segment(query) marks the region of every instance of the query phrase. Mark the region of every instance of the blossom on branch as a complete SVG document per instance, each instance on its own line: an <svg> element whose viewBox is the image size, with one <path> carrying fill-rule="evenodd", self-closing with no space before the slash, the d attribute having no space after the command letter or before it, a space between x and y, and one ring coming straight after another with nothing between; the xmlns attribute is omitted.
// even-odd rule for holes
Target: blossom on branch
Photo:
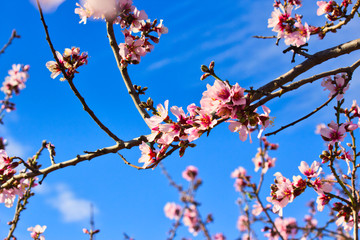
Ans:
<svg viewBox="0 0 360 240"><path fill-rule="evenodd" d="M34 240L45 240L45 237L42 235L41 234L46 230L47 226L45 225L41 227L40 225L36 225L35 227L29 227L27 230L31 232L30 234L31 236Z"/></svg>
<svg viewBox="0 0 360 240"><path fill-rule="evenodd" d="M1 91L6 95L10 97L15 93L17 95L19 94L21 90L25 88L25 83L29 77L28 70L29 72L30 67L29 65L13 64L11 69L8 72L9 75L6 77L2 87L1 86Z"/></svg>
<svg viewBox="0 0 360 240"><path fill-rule="evenodd" d="M56 61L49 61L46 63L46 67L48 68L51 73L51 78L55 79L61 72L62 74L62 69L65 73L65 76L64 76L59 80L63 81L66 79L73 79L75 73L78 73L77 68L87 63L88 53L84 52L80 54L80 48L76 47L74 47L70 48L72 49L68 48L65 49L63 54L62 55L58 52L56 52L56 55L60 64L60 67Z"/></svg>
<svg viewBox="0 0 360 240"><path fill-rule="evenodd" d="M346 82L348 78L347 74L345 73L341 73L343 74L338 74L333 76L333 80L330 76L324 78L321 84L324 88L324 90L328 90L330 91L329 98L330 98L336 94L337 94L336 98L338 102L339 101L343 98L343 94L348 90L349 86L348 82L347 84Z"/></svg>
<svg viewBox="0 0 360 240"><path fill-rule="evenodd" d="M173 220L173 219L178 220L180 219L180 214L182 209L181 206L173 202L168 202L165 206L164 208L165 216L170 219Z"/></svg>

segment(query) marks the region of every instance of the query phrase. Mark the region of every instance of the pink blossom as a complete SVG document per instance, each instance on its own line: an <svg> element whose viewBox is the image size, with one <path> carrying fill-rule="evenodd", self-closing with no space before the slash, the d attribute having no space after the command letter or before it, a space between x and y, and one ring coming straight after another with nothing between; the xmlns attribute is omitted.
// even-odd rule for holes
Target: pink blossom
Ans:
<svg viewBox="0 0 360 240"><path fill-rule="evenodd" d="M285 35L284 40L285 38L285 44L299 47L303 45L309 40L310 36L310 29L307 23L304 24L306 25L303 25L297 21L294 25L295 28L296 26L296 30L290 33Z"/></svg>
<svg viewBox="0 0 360 240"><path fill-rule="evenodd" d="M230 122L229 129L232 132L237 132L239 133L239 137L241 141L245 141L246 140L248 135L250 136L250 133L247 127L241 123L237 121L230 120L227 122ZM250 142L252 142L251 140L251 136L250 138Z"/></svg>
<svg viewBox="0 0 360 240"><path fill-rule="evenodd" d="M266 199L273 204L273 212L276 213L278 212L281 217L282 215L282 209L289 203L293 201L294 197L294 190L292 184L290 180L282 176L281 173L278 172L273 175L276 176L276 184L274 189L271 194L273 196Z"/></svg>
<svg viewBox="0 0 360 240"><path fill-rule="evenodd" d="M335 222L336 225L338 226L342 226L346 232L350 231L353 228L354 224L353 216L350 216L348 220L344 217L346 216L340 216Z"/></svg>
<svg viewBox="0 0 360 240"><path fill-rule="evenodd" d="M150 128L155 131L159 130L158 129L159 124L165 120L168 116L168 106L169 102L167 99L164 104L164 107L162 104L158 104L156 108L157 114L149 118L146 118L145 121Z"/></svg>
<svg viewBox="0 0 360 240"><path fill-rule="evenodd" d="M246 215L243 215L239 216L239 217L237 221L237 229L241 232L243 232L247 230L248 224L248 217Z"/></svg>
<svg viewBox="0 0 360 240"><path fill-rule="evenodd" d="M246 98L245 100L244 93L245 89L240 87L238 83L236 83L231 89L231 100L234 105L244 105L246 102Z"/></svg>
<svg viewBox="0 0 360 240"><path fill-rule="evenodd" d="M333 11L332 4L333 1L325 2L327 1L317 1L317 3L318 7L319 7L317 11L317 15L320 16L320 15L328 13Z"/></svg>
<svg viewBox="0 0 360 240"><path fill-rule="evenodd" d="M235 181L234 185L235 191L239 192L243 192L244 186L245 188L248 184L247 181L243 178L237 178Z"/></svg>
<svg viewBox="0 0 360 240"><path fill-rule="evenodd" d="M41 234L46 230L47 226L45 226L45 225L41 227L40 225L36 225L35 227L29 227L27 230L31 232L30 234L33 239L37 239L39 238L41 240L45 240L45 237L44 236L40 236L40 234Z"/></svg>
<svg viewBox="0 0 360 240"><path fill-rule="evenodd" d="M285 240L289 239L293 239L297 233L297 223L295 218L283 218L285 219L280 218L276 218L274 222L277 229L281 235ZM264 236L269 238L267 239L279 239L279 237L276 232L276 231L272 229L271 232L265 234Z"/></svg>
<svg viewBox="0 0 360 240"><path fill-rule="evenodd" d="M292 5L289 5L285 7L283 5L279 5L279 8L275 8L271 15L271 17L272 18L268 19L268 28L273 28L272 31L277 32L278 32L278 37L280 36L283 31L285 27L283 24L286 22L291 15L291 14L293 7ZM281 12L280 10L281 8Z"/></svg>
<svg viewBox="0 0 360 240"><path fill-rule="evenodd" d="M190 181L194 181L198 174L198 169L194 166L191 165L189 166L182 172L182 176L185 180Z"/></svg>
<svg viewBox="0 0 360 240"><path fill-rule="evenodd" d="M312 164L310 168L309 166L305 161L301 161L301 163L299 167L300 172L309 178L316 177L321 173L322 169L320 166L321 164L315 160Z"/></svg>
<svg viewBox="0 0 360 240"><path fill-rule="evenodd" d="M80 48L76 47L75 47L70 48L72 49L68 48L65 49L63 55L56 51L56 55L59 61L59 62L65 73L65 74L66 75L59 80L63 81L67 78L73 78L75 73L78 73L77 68L87 63L88 54L85 52L80 53ZM51 78L55 78L62 72L60 68L60 67L56 61L47 61L46 66L49 70L51 73Z"/></svg>
<svg viewBox="0 0 360 240"><path fill-rule="evenodd" d="M189 232L196 236L200 230L198 215L195 205L191 205L190 207L185 208L183 218L183 222L185 226L189 226L188 227Z"/></svg>
<svg viewBox="0 0 360 240"><path fill-rule="evenodd" d="M165 205L164 210L166 217L172 220L173 219L178 220L180 218L181 206L173 202L169 202Z"/></svg>
<svg viewBox="0 0 360 240"><path fill-rule="evenodd" d="M76 6L79 8L75 8L74 12L79 15L80 19L81 19L79 23L83 23L86 24L87 22L87 18L90 18L92 15L92 13L89 8L87 1L86 3L85 1L84 6L79 5L81 4L76 3Z"/></svg>
<svg viewBox="0 0 360 240"><path fill-rule="evenodd" d="M161 19L159 23L156 27L156 32L158 33L158 37L159 37L163 34L167 34L168 32L168 28L163 25L163 19Z"/></svg>
<svg viewBox="0 0 360 240"><path fill-rule="evenodd" d="M263 209L259 203L260 202L255 202L257 203L252 206L253 208L252 213L254 216L258 216L259 215L263 212Z"/></svg>
<svg viewBox="0 0 360 240"><path fill-rule="evenodd" d="M188 133L188 141L191 142L197 139L201 136L202 132L197 128L196 127L192 127L192 128L187 129L184 131L187 135Z"/></svg>
<svg viewBox="0 0 360 240"><path fill-rule="evenodd" d="M311 182L315 190L318 194L322 194L331 192L332 190L332 185L330 183L326 182L323 181L318 178L315 179L315 180Z"/></svg>
<svg viewBox="0 0 360 240"><path fill-rule="evenodd" d="M333 79L329 76L324 78L321 84L321 86L325 87L324 90L328 90L330 91L329 98L330 98L336 94L337 94L337 97L336 98L338 101L342 99L343 97L343 95L349 87L349 84L345 85L347 77L347 74L345 73L341 74L338 74L333 76L334 79Z"/></svg>
<svg viewBox="0 0 360 240"><path fill-rule="evenodd" d="M240 178L245 177L247 173L245 168L244 168L240 166L231 173L231 178Z"/></svg>
<svg viewBox="0 0 360 240"><path fill-rule="evenodd" d="M196 118L195 116L195 123L199 124L198 130L208 130L212 128L216 125L217 121L216 119L213 119L213 116L205 111L201 110L200 109L199 114Z"/></svg>
<svg viewBox="0 0 360 240"><path fill-rule="evenodd" d="M200 102L201 106L202 109L206 112L211 113L216 112L225 104L231 101L231 91L230 86L226 83L216 79L213 86L207 84L207 89L204 93L203 91L203 96Z"/></svg>
<svg viewBox="0 0 360 240"><path fill-rule="evenodd" d="M321 130L327 127L326 126L326 125L322 123L320 125L319 123L316 127L315 133L318 134L320 134Z"/></svg>
<svg viewBox="0 0 360 240"><path fill-rule="evenodd" d="M339 125L333 121L329 124L328 123L329 128L324 128L320 130L320 133L322 137L325 141L328 141L330 145L334 145L334 143L343 141L346 135L345 125L343 124Z"/></svg>
<svg viewBox="0 0 360 240"><path fill-rule="evenodd" d="M130 31L134 32L135 33L141 31L142 26L145 25L145 21L143 21L148 19L148 17L144 10L140 10L140 11L135 7L133 11L133 15L132 16L133 20L130 27Z"/></svg>
<svg viewBox="0 0 360 240"><path fill-rule="evenodd" d="M142 154L139 160L137 161L140 163L144 163L143 168L145 168L152 164L156 162L157 158L157 153L158 151L152 149L147 143L143 142L142 143L139 147L140 151L141 149L141 154Z"/></svg>
<svg viewBox="0 0 360 240"><path fill-rule="evenodd" d="M129 61L135 64L140 62L142 56L145 56L147 53L145 46L145 39L142 38L138 39L134 39L134 37L130 36L132 35L126 36L128 34L124 33L125 35L125 43L120 43L119 46L119 53L123 60Z"/></svg>
<svg viewBox="0 0 360 240"><path fill-rule="evenodd" d="M5 77L5 81L3 82L3 86L1 89L6 95L11 96L14 92L17 96L19 94L21 90L25 88L25 83L29 77L28 71L30 67L27 65L24 66L20 64L13 64L11 69L8 72L9 76Z"/></svg>
<svg viewBox="0 0 360 240"><path fill-rule="evenodd" d="M226 237L222 234L224 233L217 233L213 236L213 240L226 240Z"/></svg>

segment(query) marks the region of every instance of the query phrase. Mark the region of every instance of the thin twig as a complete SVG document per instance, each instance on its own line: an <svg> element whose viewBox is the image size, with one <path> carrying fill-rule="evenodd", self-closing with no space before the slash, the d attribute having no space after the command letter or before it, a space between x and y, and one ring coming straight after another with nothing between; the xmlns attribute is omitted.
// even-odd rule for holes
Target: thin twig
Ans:
<svg viewBox="0 0 360 240"><path fill-rule="evenodd" d="M48 27L46 24L39 1L40 0L37 0L37 4L39 9L41 20L43 24L45 31L46 35L46 39L49 45L54 58L56 61L65 79L66 78L67 79L70 86L76 96L80 101L83 106L83 108L91 117L102 130L108 134L111 138L117 142L122 142L122 140L120 139L107 128L97 117L94 113L88 106L85 101L85 100L78 91L73 83L73 77L75 76L69 76L67 75L64 67L60 62L56 54L56 51L54 47L50 38L50 35L48 31Z"/></svg>
<svg viewBox="0 0 360 240"><path fill-rule="evenodd" d="M348 54L352 52L360 49L360 39L356 39L346 43L318 52L314 54L309 58L304 61L291 69L291 70L259 88L251 98L251 102L254 102L265 96L261 93L270 93L279 88L292 81L297 77L315 66L327 61L327 60L335 58L345 54ZM252 109L256 109L252 106L251 107Z"/></svg>
<svg viewBox="0 0 360 240"><path fill-rule="evenodd" d="M145 109L140 107L141 101L139 97L139 95L134 88L130 78L127 71L127 68L121 65L121 57L119 53L119 49L115 36L112 21L108 20L106 21L107 33L109 40L110 45L113 51L113 53L117 63L117 65L120 71L124 82L128 91L128 92L132 99L138 111L143 119L148 118L150 118L150 116L146 111Z"/></svg>
<svg viewBox="0 0 360 240"><path fill-rule="evenodd" d="M269 222L270 222L272 226L275 231L279 236L282 240L284 240L283 236L281 235L274 222L270 216L267 209L264 206L259 196L259 193L255 191L257 190L256 185L257 184L252 184L251 186L252 186L255 196L258 202L263 210L263 211L267 217Z"/></svg>
<svg viewBox="0 0 360 240"><path fill-rule="evenodd" d="M21 212L26 209L25 208L26 204L28 203L28 199L33 195L31 192L32 186L34 182L34 178L29 181L29 186L25 193L24 193L23 197L19 198L17 202L15 214L13 219L11 222L11 227L10 227L8 235L4 240L8 240L12 239L13 236L14 238L13 234L16 228L19 221Z"/></svg>
<svg viewBox="0 0 360 240"><path fill-rule="evenodd" d="M147 136L141 136L129 141L123 142L119 142L112 146L106 147L86 154L80 155L72 159L55 164L43 169L39 169L39 172L34 172L20 173L14 176L10 179L1 185L0 189L8 187L16 180L19 180L25 178L30 178L41 175L46 175L56 170L70 166L74 166L81 162L88 160L111 153L115 153L123 149L130 149L135 146L139 146L143 141L147 142Z"/></svg>
<svg viewBox="0 0 360 240"><path fill-rule="evenodd" d="M278 37L274 35L272 36L260 36L257 35L253 36L253 38L264 39L273 39Z"/></svg>
<svg viewBox="0 0 360 240"><path fill-rule="evenodd" d="M159 164L159 165L162 171L162 172L169 182L169 184L175 188L181 193L183 193L183 188L182 186L177 184L172 178L162 163Z"/></svg>
<svg viewBox="0 0 360 240"><path fill-rule="evenodd" d="M306 84L311 83L315 81L331 75L333 75L344 72L348 73L350 76L360 65L360 60L358 60L349 67L339 68L329 71L314 75L314 76L300 80L286 86L278 86L282 89L278 91L270 94L269 94L264 98L252 105L251 106L252 109L257 109L255 108L259 107L272 99L276 97L280 97L285 93L296 89Z"/></svg>
<svg viewBox="0 0 360 240"><path fill-rule="evenodd" d="M139 170L141 170L145 169L145 168L134 165L127 161L126 159L122 154L118 153L119 156L121 157L125 164L129 165L130 166Z"/></svg>
<svg viewBox="0 0 360 240"><path fill-rule="evenodd" d="M8 41L3 47L0 51L0 55L4 53L7 48L12 42L14 38L20 38L20 35L18 35L15 29L14 30L13 29L10 37Z"/></svg>
<svg viewBox="0 0 360 240"><path fill-rule="evenodd" d="M102 130L106 133L114 140L117 142L121 142L123 141L119 138L104 125L97 117L94 113L88 106L85 101L85 100L81 95L75 86L72 79L68 79L68 82L75 95L80 101L83 107L83 108L91 117Z"/></svg>
<svg viewBox="0 0 360 240"><path fill-rule="evenodd" d="M320 110L324 107L328 105L336 96L338 94L335 94L323 104L308 114L301 118L291 123L284 126L283 126L277 130L269 133L265 134L265 136L269 136L274 135L283 130L291 126L295 125L295 124L308 118Z"/></svg>

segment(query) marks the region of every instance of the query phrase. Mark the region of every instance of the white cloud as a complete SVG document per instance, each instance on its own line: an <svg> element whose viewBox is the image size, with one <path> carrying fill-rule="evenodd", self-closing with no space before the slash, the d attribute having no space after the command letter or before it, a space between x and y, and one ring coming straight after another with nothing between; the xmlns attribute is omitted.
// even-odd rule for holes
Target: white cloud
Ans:
<svg viewBox="0 0 360 240"><path fill-rule="evenodd" d="M49 204L60 212L64 221L67 222L76 222L85 220L90 219L91 211L90 212L92 202L88 200L79 198L70 189L66 184L56 184L56 185L52 187L56 192L56 196L48 200ZM98 211L95 207L93 212L97 213ZM48 184L45 188L49 188ZM44 192L48 192L46 189Z"/></svg>
<svg viewBox="0 0 360 240"><path fill-rule="evenodd" d="M63 3L66 0L39 0L40 2L41 7L44 12L53 12L57 9L59 5ZM35 0L31 0L32 4L37 8L37 1Z"/></svg>

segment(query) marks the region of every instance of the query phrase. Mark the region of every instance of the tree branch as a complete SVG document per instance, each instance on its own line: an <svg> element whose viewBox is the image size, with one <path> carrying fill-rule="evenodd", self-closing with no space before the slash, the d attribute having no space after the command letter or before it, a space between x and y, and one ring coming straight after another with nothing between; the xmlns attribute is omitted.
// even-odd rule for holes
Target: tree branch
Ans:
<svg viewBox="0 0 360 240"><path fill-rule="evenodd" d="M139 146L143 141L147 142L147 136L141 136L129 141L123 142L119 142L112 146L99 149L93 152L88 152L82 155L78 155L74 158L66 161L55 164L43 169L39 169L37 172L33 172L21 173L14 176L5 183L1 185L0 189L8 187L16 180L24 178L30 178L41 175L45 176L50 173L59 169L64 168L70 166L74 166L81 162L88 160L90 161L91 159L111 153L115 153L123 149L130 149L135 146Z"/></svg>
<svg viewBox="0 0 360 240"><path fill-rule="evenodd" d="M360 39L356 39L346 43L318 52L312 55L307 59L293 68L291 70L272 81L266 84L255 91L255 93L251 99L251 102L261 99L265 94L263 93L270 93L277 89L281 88L283 86L287 83L293 81L297 77L315 66L320 64L330 59L338 57L342 55L347 54L360 49ZM250 108L255 109L254 106Z"/></svg>
<svg viewBox="0 0 360 240"><path fill-rule="evenodd" d="M48 31L48 27L46 24L39 1L40 0L37 0L37 4L39 9L41 20L43 24L45 31L46 35L46 39L49 45L54 58L56 61L65 79L66 78L67 79L71 89L72 89L75 95L80 101L83 106L83 108L91 117L103 131L107 133L111 138L117 142L122 142L122 140L120 139L114 134L98 119L94 113L88 106L85 101L85 100L78 91L73 83L73 80L74 76L69 76L67 75L64 67L60 62L56 54L56 51L54 47L50 38L50 35Z"/></svg>
<svg viewBox="0 0 360 240"><path fill-rule="evenodd" d="M116 60L118 68L120 71L124 82L128 91L128 92L132 99L138 111L143 119L148 118L150 118L150 116L146 111L145 109L140 107L141 101L138 94L134 88L130 78L127 71L127 68L121 65L121 57L119 53L119 49L115 36L112 21L108 20L106 20L107 33L109 40L110 45L113 51L114 56Z"/></svg>
<svg viewBox="0 0 360 240"><path fill-rule="evenodd" d="M12 42L14 38L20 38L20 35L18 35L15 29L12 32L12 33L8 41L3 47L0 51L0 55L4 53L8 46L11 45Z"/></svg>
<svg viewBox="0 0 360 240"><path fill-rule="evenodd" d="M354 16L358 10L360 6L360 0L357 0L357 1L353 7L352 10L348 16L346 16L345 20L339 21L339 23L335 25L327 27L324 28L321 32L324 34L330 31L334 31L338 29L340 29L350 21Z"/></svg>

